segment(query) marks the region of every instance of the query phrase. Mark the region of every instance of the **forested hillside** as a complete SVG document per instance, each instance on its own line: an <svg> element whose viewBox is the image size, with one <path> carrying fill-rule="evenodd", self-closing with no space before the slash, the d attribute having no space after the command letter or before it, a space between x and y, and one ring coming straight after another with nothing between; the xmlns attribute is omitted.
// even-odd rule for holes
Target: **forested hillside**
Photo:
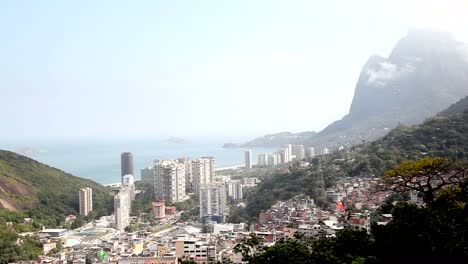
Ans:
<svg viewBox="0 0 468 264"><path fill-rule="evenodd" d="M19 210L25 213L27 216L35 218L35 222L37 226L44 225L49 227L53 227L61 223L68 214L78 214L79 206L78 194L80 189L84 187L91 187L93 190L93 201L94 209L90 217L94 217L98 215L109 214L113 208L111 191L103 186L93 181L77 177L24 156L12 152L0 150L0 204L3 209L13 211Z"/></svg>
<svg viewBox="0 0 468 264"><path fill-rule="evenodd" d="M65 217L70 214L79 215L79 200L78 195L79 189L90 186L93 190L93 210L87 218L92 219L98 216L111 214L113 207L113 199L109 189L93 181L77 177L46 165L24 156L12 152L0 150L0 263L7 263L15 261L34 259L43 252L38 238L34 236L19 237L19 233L37 230L43 227L50 228L60 226L73 228L79 226L83 219L79 217L71 226L65 223ZM26 222L24 218L30 218L33 220Z"/></svg>
<svg viewBox="0 0 468 264"><path fill-rule="evenodd" d="M296 166L290 167L287 171L279 172L275 175L266 176L256 192L247 197L247 207L242 210L236 210L232 216L231 220L237 220L249 217L256 217L260 211L268 208L278 200L288 199L300 193L304 193L313 197L319 204L325 201L321 192L324 187L331 186L337 178L358 176L365 177L379 177L386 171L405 160L416 160L425 157L446 157L453 160L468 160L468 112L457 105L465 102L462 100L450 109L458 108L459 110L448 116L439 115L429 119L420 125L410 126L400 126L392 130L388 135L374 142L363 144L325 156L320 156L311 160L310 166L304 168Z"/></svg>

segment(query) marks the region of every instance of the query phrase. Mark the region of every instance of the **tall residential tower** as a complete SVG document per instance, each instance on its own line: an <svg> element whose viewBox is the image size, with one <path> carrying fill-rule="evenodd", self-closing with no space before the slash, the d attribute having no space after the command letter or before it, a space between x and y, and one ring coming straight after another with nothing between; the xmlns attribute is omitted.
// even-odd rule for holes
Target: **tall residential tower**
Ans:
<svg viewBox="0 0 468 264"><path fill-rule="evenodd" d="M252 167L252 151L250 150L246 150L244 155L245 161L245 168L247 169L251 169Z"/></svg>
<svg viewBox="0 0 468 264"><path fill-rule="evenodd" d="M134 175L134 161L133 154L129 152L123 152L121 155L121 170L122 184L123 182L123 177L126 175Z"/></svg>
<svg viewBox="0 0 468 264"><path fill-rule="evenodd" d="M129 193L123 190L116 195L114 197L114 202L115 224L115 229L119 230L120 231L124 231L126 226L127 227L130 223L130 205L131 207Z"/></svg>
<svg viewBox="0 0 468 264"><path fill-rule="evenodd" d="M203 157L201 158L192 160L191 162L191 166L193 179L192 190L193 188L194 193L198 193L201 185L206 184L208 184L212 182L214 177L214 167L215 159L212 157Z"/></svg>
<svg viewBox="0 0 468 264"><path fill-rule="evenodd" d="M210 219L218 222L223 222L225 214L226 206L226 189L224 183L218 183L214 184L206 184L200 186L199 197L199 205L200 217L202 220L202 222L205 222L204 218L208 217Z"/></svg>
<svg viewBox="0 0 468 264"><path fill-rule="evenodd" d="M80 215L85 216L87 216L93 209L93 202L92 189L88 187L80 189L79 194L79 207Z"/></svg>
<svg viewBox="0 0 468 264"><path fill-rule="evenodd" d="M178 203L186 200L189 198L186 194L186 186L185 182L186 178L185 168L185 164L180 162L177 160L155 160L154 163L154 167L155 179L154 183L155 195L155 199L160 200L164 200L169 203Z"/></svg>

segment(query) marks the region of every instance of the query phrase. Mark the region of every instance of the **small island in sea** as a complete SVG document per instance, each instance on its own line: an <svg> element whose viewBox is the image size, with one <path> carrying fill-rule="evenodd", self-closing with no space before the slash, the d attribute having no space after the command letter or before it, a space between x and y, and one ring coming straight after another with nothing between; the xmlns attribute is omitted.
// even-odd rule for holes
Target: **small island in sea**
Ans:
<svg viewBox="0 0 468 264"><path fill-rule="evenodd" d="M241 146L241 144L239 144L228 142L229 143L224 143L222 147L223 148L240 148Z"/></svg>
<svg viewBox="0 0 468 264"><path fill-rule="evenodd" d="M179 137L169 137L169 138L164 141L164 142L169 143L173 143L178 144L187 143L187 140L183 138Z"/></svg>

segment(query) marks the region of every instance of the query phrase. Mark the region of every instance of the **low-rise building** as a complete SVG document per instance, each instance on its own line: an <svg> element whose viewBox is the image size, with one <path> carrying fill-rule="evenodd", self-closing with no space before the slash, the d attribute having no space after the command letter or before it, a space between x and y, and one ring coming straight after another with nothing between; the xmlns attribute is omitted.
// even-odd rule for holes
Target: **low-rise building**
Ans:
<svg viewBox="0 0 468 264"><path fill-rule="evenodd" d="M216 245L211 245L203 241L199 241L198 239L194 238L183 238L175 241L176 257L186 259L192 259L197 262L206 261L211 258L215 258L216 254Z"/></svg>
<svg viewBox="0 0 468 264"><path fill-rule="evenodd" d="M121 264L178 264L178 257L164 256L162 257L138 257L122 258L116 263Z"/></svg>
<svg viewBox="0 0 468 264"><path fill-rule="evenodd" d="M161 219L165 218L166 214L164 213L166 212L165 207L165 202L163 201L161 202L154 202L152 203L153 209L153 215L155 219Z"/></svg>
<svg viewBox="0 0 468 264"><path fill-rule="evenodd" d="M176 207L174 206L169 206L165 208L165 214L168 215L175 215L176 213Z"/></svg>
<svg viewBox="0 0 468 264"><path fill-rule="evenodd" d="M248 187L252 187L257 186L258 181L259 182L257 178L253 177L245 177L247 178L242 178L241 183L242 181L242 185Z"/></svg>
<svg viewBox="0 0 468 264"><path fill-rule="evenodd" d="M66 229L44 229L39 232L43 234L47 234L51 237L61 237L67 234L68 230Z"/></svg>

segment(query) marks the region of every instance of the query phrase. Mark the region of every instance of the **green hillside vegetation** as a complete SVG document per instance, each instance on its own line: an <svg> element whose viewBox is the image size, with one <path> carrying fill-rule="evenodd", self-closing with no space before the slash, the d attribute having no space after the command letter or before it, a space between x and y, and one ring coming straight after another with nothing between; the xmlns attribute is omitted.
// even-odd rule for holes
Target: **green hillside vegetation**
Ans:
<svg viewBox="0 0 468 264"><path fill-rule="evenodd" d="M82 224L84 220L90 220L102 215L107 215L111 213L113 208L113 201L111 191L107 188L93 181L77 177L46 165L24 156L8 151L0 150L0 263L9 263L21 260L31 260L43 253L39 240L36 236L29 236L19 239L19 233L34 231L44 227L50 228L62 226L62 227L75 228ZM84 219L80 216L72 225L64 223L67 215L79 215L79 201L78 195L79 189L90 186L93 190L93 211ZM31 218L32 222L25 222L24 218Z"/></svg>
<svg viewBox="0 0 468 264"><path fill-rule="evenodd" d="M39 255L43 254L42 248L38 237L34 236L28 236L21 238L19 245L17 243L19 236L16 231L13 227L9 226L2 222L0 222L0 264L8 263L17 262L21 260L31 260L36 259Z"/></svg>
<svg viewBox="0 0 468 264"><path fill-rule="evenodd" d="M97 216L109 214L112 210L113 206L111 193L109 189L91 180L80 178L51 167L24 156L12 152L0 150L0 198L2 202L7 209L17 209L21 210L28 216L35 219L36 227L42 226L51 227L59 225L63 222L66 216L72 214L77 215L79 210L79 204L78 195L80 188L89 187L93 189L93 211L89 217L91 219ZM6 202L9 206L5 206Z"/></svg>
<svg viewBox="0 0 468 264"><path fill-rule="evenodd" d="M311 165L304 168L293 165L288 171L263 177L261 184L256 191L247 197L247 207L233 212L230 220L239 221L257 217L260 211L270 208L276 201L289 199L298 194L304 193L314 198L318 204L326 206L326 200L323 194L324 188L331 186L337 179L348 177L380 177L386 171L406 160L416 160L426 157L444 157L454 160L468 160L468 111L445 116L440 115L426 120L422 125L408 126L399 126L384 137L376 141L359 145L347 150L338 151L330 155L317 157L311 160Z"/></svg>

